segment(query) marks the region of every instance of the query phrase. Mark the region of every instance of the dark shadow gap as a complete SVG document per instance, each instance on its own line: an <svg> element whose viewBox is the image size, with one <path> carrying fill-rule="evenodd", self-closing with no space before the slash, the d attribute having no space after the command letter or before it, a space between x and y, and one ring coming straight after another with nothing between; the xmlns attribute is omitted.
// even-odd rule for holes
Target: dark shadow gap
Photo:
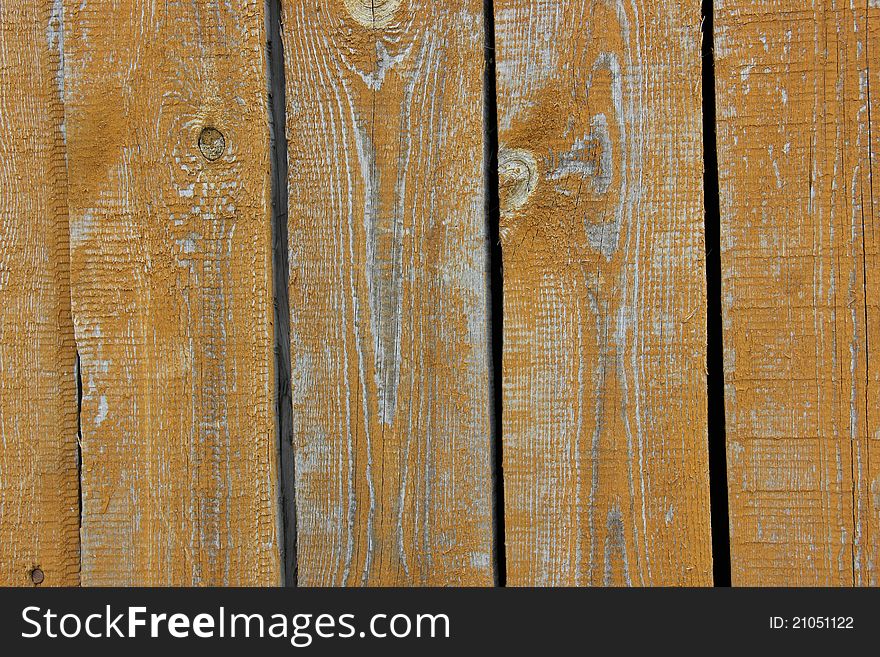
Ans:
<svg viewBox="0 0 880 657"><path fill-rule="evenodd" d="M720 587L730 587L731 575L725 415L724 398L725 393L723 359L721 231L718 159L717 155L713 6L713 0L702 0L702 66L705 232L707 295L707 358L708 438L710 491L710 503L714 585Z"/></svg>
<svg viewBox="0 0 880 657"><path fill-rule="evenodd" d="M80 573L82 569L82 539L83 517L83 490L82 481L83 477L82 456L82 419L81 421L83 390L80 355L77 350L75 357L76 406L76 462L77 484L78 510L79 543L80 557L79 561L80 565Z"/></svg>
<svg viewBox="0 0 880 657"><path fill-rule="evenodd" d="M484 53L485 57L484 76L484 162L485 208L487 240L487 278L488 288L490 355L490 401L492 484L494 579L496 586L506 586L506 567L503 460L502 408L503 302L503 280L502 257L499 228L500 217L498 159L498 133L496 83L494 13L493 0L484 0Z"/></svg>
<svg viewBox="0 0 880 657"><path fill-rule="evenodd" d="M295 458L293 444L292 419L290 336L288 229L288 170L286 128L286 94L283 45L281 37L281 0L266 0L269 120L271 145L272 252L274 307L275 378L279 471L280 529L282 535L279 539L281 551L283 584L287 586L297 586L296 500L295 491Z"/></svg>

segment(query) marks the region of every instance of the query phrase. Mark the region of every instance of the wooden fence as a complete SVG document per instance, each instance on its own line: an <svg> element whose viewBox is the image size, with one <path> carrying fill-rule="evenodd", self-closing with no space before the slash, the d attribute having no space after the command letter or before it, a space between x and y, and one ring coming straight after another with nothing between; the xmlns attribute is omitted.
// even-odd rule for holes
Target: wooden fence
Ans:
<svg viewBox="0 0 880 657"><path fill-rule="evenodd" d="M360 0L302 1L0 0L0 585L712 585L728 578L736 585L877 585L880 563L880 370L869 356L880 334L880 226L874 217L874 158L880 82L880 1L714 0L594 0Z"/></svg>

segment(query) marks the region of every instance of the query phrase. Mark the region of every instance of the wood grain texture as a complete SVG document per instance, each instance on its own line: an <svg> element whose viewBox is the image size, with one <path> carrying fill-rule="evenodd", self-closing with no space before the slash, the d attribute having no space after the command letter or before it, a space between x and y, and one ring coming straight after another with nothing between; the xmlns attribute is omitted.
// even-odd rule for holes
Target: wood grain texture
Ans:
<svg viewBox="0 0 880 657"><path fill-rule="evenodd" d="M269 142L263 1L153 3L146 0L77 1L64 4L65 86L70 181L71 267L74 324L82 362L82 580L84 584L201 585L263 585L280 583L274 410L269 183ZM222 150L215 133L200 147L200 133L212 126L225 137Z"/></svg>
<svg viewBox="0 0 880 657"><path fill-rule="evenodd" d="M310 585L490 584L492 580L490 444L482 121L483 25L480 0L437 3L426 0L352 0L320 4L283 0L283 33L286 64L290 199L289 227L293 426L296 447L299 583Z"/></svg>
<svg viewBox="0 0 880 657"><path fill-rule="evenodd" d="M67 201L62 106L59 86L60 62L59 16L49 1L5 0L0 5L0 585L31 585L30 572L37 566L44 573L43 585L76 585L79 581L79 555L75 349L70 311Z"/></svg>
<svg viewBox="0 0 880 657"><path fill-rule="evenodd" d="M699 3L610 0L495 0L504 293L503 411L506 544L509 585L705 585L711 583L705 358L706 318L702 179Z"/></svg>
<svg viewBox="0 0 880 657"><path fill-rule="evenodd" d="M733 584L746 585L877 585L880 514L880 374L870 353L880 342L878 235L874 217L874 153L880 151L871 118L880 117L877 88L880 18L880 3L874 0L855 2L778 0L762 3L728 0L716 3L718 146L721 199L726 400Z"/></svg>

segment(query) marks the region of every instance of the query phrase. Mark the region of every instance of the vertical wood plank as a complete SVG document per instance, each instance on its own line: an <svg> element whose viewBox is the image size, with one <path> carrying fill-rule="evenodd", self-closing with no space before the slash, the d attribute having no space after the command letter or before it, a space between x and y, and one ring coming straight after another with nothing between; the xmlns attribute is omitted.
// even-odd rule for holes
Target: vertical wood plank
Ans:
<svg viewBox="0 0 880 657"><path fill-rule="evenodd" d="M276 584L280 582L273 385L269 183L269 142L263 1L154 3L143 0L65 2L65 86L69 151L73 314L82 363L83 540L82 575L83 584L208 585Z"/></svg>
<svg viewBox="0 0 880 657"><path fill-rule="evenodd" d="M32 585L31 570L40 568L43 585L71 586L79 583L79 551L75 350L70 310L68 235L63 119L60 90L60 16L49 1L10 0L0 3L0 586Z"/></svg>
<svg viewBox="0 0 880 657"><path fill-rule="evenodd" d="M865 393L864 448L858 451L858 494L856 499L860 523L857 535L858 547L854 561L855 582L860 585L878 586L880 582L880 366L880 245L880 224L875 216L880 200L880 172L874 177L880 155L880 128L874 129L880 119L880 66L876 63L880 54L880 0L869 0L864 22L864 44L865 68L859 79L859 96L863 96L867 111L859 117L865 124L860 137L860 210L863 256L863 275L864 295L862 299L865 318Z"/></svg>
<svg viewBox="0 0 880 657"><path fill-rule="evenodd" d="M706 316L702 188L699 3L611 0L495 0L504 293L503 421L508 583L515 585L690 585L711 583L705 362Z"/></svg>
<svg viewBox="0 0 880 657"><path fill-rule="evenodd" d="M492 580L487 317L482 121L483 26L481 0L436 3L425 0L350 0L328 3L282 1L286 66L290 196L289 225L293 428L296 444L299 582L310 585L490 584Z"/></svg>
<svg viewBox="0 0 880 657"><path fill-rule="evenodd" d="M876 229L874 223L874 152L879 150L871 119L880 115L870 88L878 73L870 60L879 54L880 2L859 2L774 0L766 3L726 0L716 3L717 116L723 243L722 248L726 397L733 584L745 585L875 585L880 571L878 529L880 502L878 371L868 351L880 342Z"/></svg>

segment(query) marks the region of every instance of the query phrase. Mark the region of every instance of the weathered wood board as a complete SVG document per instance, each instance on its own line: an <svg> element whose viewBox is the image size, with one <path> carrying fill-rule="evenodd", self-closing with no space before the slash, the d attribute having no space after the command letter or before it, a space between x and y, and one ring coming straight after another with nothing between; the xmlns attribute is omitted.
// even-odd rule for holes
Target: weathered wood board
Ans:
<svg viewBox="0 0 880 657"><path fill-rule="evenodd" d="M880 574L878 520L880 509L880 373L868 351L880 342L878 235L874 215L874 151L880 152L872 120L880 116L870 85L877 86L880 18L880 3L779 0L761 3L726 0L715 2L718 139L722 233L725 370L733 583L741 585L876 585Z"/></svg>
<svg viewBox="0 0 880 657"><path fill-rule="evenodd" d="M493 538L505 549L510 585L703 585L712 583L708 492L705 267L699 4L643 0L495 0L501 235L504 267L503 466L505 536L493 537L493 483L483 99L484 18L482 0L347 0L325 4L280 0L285 61L292 420L298 580L303 585L490 585L495 574ZM275 585L283 580L274 354L269 82L265 3L7 0L0 7L0 585L74 584ZM732 579L735 585L877 585L880 578L880 372L870 352L880 341L880 265L874 216L876 135L880 1L715 0L717 137L722 231L724 360ZM83 386L78 417L77 350Z"/></svg>
<svg viewBox="0 0 880 657"><path fill-rule="evenodd" d="M82 373L82 584L269 585L282 581L278 542L277 441L274 422L269 140L263 1L247 0L230 4L209 0L158 4L144 0L78 1L64 2L65 89L69 170L73 315Z"/></svg>
<svg viewBox="0 0 880 657"><path fill-rule="evenodd" d="M483 21L481 1L359 0L321 4L284 0L282 5L286 74L289 157L289 228L293 430L295 440L299 583L309 585L487 585L492 583L492 529L486 264L482 123Z"/></svg>
<svg viewBox="0 0 880 657"><path fill-rule="evenodd" d="M62 99L60 95L59 16L50 1L6 0L0 4L0 229L0 585L77 585L79 577L76 356L70 312L68 233ZM36 567L42 575L30 576Z"/></svg>
<svg viewBox="0 0 880 657"><path fill-rule="evenodd" d="M504 291L503 460L508 584L516 585L707 585L712 579L708 484L706 377L706 314L703 224L699 3L536 0L495 0Z"/></svg>

